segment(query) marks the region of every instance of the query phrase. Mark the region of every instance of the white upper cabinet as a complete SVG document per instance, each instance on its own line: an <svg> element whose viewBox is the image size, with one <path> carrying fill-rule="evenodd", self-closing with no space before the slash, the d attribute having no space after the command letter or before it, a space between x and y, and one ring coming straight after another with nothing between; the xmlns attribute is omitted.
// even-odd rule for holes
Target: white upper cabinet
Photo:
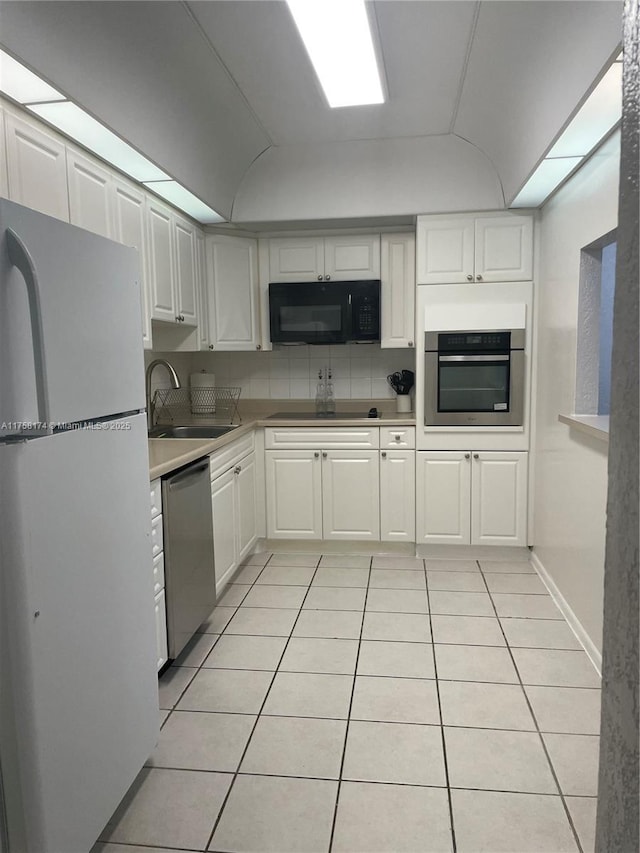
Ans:
<svg viewBox="0 0 640 853"><path fill-rule="evenodd" d="M426 216L418 217L417 232L417 284L438 284L476 282L494 282L531 280L533 272L533 219L528 215L506 213L502 215L488 216L453 216L446 218Z"/></svg>
<svg viewBox="0 0 640 853"><path fill-rule="evenodd" d="M149 243L149 275L151 302L151 315L152 319L176 322L177 314L173 282L174 276L174 253L172 235L172 214L169 208L154 199L148 198L147 203L147 208Z"/></svg>
<svg viewBox="0 0 640 853"><path fill-rule="evenodd" d="M69 200L68 196L66 154L65 145L49 133L12 113L7 111L5 115L9 198L25 206L65 221L69 222Z"/></svg>
<svg viewBox="0 0 640 853"><path fill-rule="evenodd" d="M269 241L269 280L275 282L295 282L331 280L363 280L380 278L380 236L375 235L355 235L324 237L302 237L274 238Z"/></svg>
<svg viewBox="0 0 640 853"><path fill-rule="evenodd" d="M261 349L258 339L258 288L257 265L257 240L250 238L242 238L213 235L206 237L207 255L208 320L210 344L216 350L240 351Z"/></svg>
<svg viewBox="0 0 640 853"><path fill-rule="evenodd" d="M128 182L114 177L114 207L115 239L122 244L136 248L138 252L142 306L142 328L144 348L149 350L152 346L150 313L149 309L147 239L145 197L144 193Z"/></svg>
<svg viewBox="0 0 640 853"><path fill-rule="evenodd" d="M198 326L198 303L199 295L197 289L196 239L197 227L189 221L178 216L174 216L173 230L175 237L176 278L175 283L177 312L181 323L188 326Z"/></svg>
<svg viewBox="0 0 640 853"><path fill-rule="evenodd" d="M93 160L71 147L67 147L67 165L70 213L70 223L107 238L114 239L115 235L113 208L113 178L111 172Z"/></svg>
<svg viewBox="0 0 640 853"><path fill-rule="evenodd" d="M196 235L196 268L197 292L199 296L199 312L198 331L199 349L202 350L213 348L210 342L208 319L207 292L206 257L206 243L204 234L199 228Z"/></svg>
<svg viewBox="0 0 640 853"><path fill-rule="evenodd" d="M6 147L5 136L5 114L3 109L0 109L0 193L0 197L9 198L7 167Z"/></svg>
<svg viewBox="0 0 640 853"><path fill-rule="evenodd" d="M410 348L414 346L415 306L415 237L412 233L398 234L382 234L381 242L381 348Z"/></svg>
<svg viewBox="0 0 640 853"><path fill-rule="evenodd" d="M324 280L363 280L380 278L380 235L358 235L326 237L324 243Z"/></svg>

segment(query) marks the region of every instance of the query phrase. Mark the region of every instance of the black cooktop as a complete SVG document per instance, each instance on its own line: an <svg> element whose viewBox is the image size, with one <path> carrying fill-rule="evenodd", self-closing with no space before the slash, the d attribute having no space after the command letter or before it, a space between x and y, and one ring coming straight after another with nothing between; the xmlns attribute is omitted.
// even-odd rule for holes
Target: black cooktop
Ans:
<svg viewBox="0 0 640 853"><path fill-rule="evenodd" d="M360 412L340 412L330 415L319 415L314 412L278 412L267 417L271 419L319 420L326 421L353 419L369 418L368 411Z"/></svg>

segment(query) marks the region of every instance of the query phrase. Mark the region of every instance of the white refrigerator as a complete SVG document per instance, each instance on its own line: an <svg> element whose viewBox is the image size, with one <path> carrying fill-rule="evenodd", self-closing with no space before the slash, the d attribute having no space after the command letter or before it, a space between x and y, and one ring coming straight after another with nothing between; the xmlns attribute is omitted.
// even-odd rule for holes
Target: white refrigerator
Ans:
<svg viewBox="0 0 640 853"><path fill-rule="evenodd" d="M150 530L149 482L139 284L136 251L5 200L0 200L0 785L0 850L4 853L87 853L155 746L158 733L158 701Z"/></svg>

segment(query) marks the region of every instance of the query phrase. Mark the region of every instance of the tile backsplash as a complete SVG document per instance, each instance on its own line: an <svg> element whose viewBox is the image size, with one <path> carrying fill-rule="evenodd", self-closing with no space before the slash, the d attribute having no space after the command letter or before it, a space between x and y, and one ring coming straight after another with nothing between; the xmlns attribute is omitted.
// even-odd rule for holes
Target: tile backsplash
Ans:
<svg viewBox="0 0 640 853"><path fill-rule="evenodd" d="M192 353L189 373L204 370L215 374L217 386L242 386L242 399L314 399L319 371L326 366L332 371L336 399L381 399L395 396L386 379L388 374L404 369L415 370L415 351L400 349L381 349L379 345L352 345L334 346L281 346L270 352L250 352Z"/></svg>

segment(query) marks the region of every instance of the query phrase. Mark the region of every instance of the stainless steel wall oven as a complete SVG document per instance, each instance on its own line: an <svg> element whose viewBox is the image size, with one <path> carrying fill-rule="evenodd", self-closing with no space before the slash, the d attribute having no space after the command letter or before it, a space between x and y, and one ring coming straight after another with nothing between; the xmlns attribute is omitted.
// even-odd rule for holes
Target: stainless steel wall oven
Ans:
<svg viewBox="0 0 640 853"><path fill-rule="evenodd" d="M425 332L425 426L522 426L524 413L525 356L525 332L522 328L513 330L434 332Z"/></svg>

